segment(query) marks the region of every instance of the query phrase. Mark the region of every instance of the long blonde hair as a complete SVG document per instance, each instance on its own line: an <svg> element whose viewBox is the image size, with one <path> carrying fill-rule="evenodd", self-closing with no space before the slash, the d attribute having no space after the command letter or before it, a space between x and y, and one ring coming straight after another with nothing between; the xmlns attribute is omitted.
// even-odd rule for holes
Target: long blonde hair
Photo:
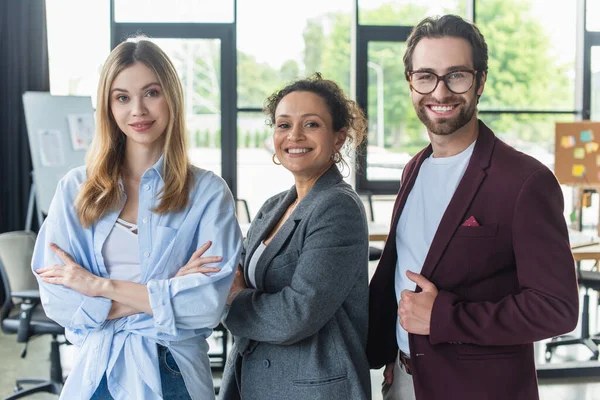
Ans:
<svg viewBox="0 0 600 400"><path fill-rule="evenodd" d="M166 54L154 43L145 39L131 39L120 44L111 52L103 66L100 77L97 96L96 122L96 132L86 158L87 178L77 196L75 203L79 219L84 227L89 227L108 212L119 208L124 200L119 184L125 153L125 136L120 130L112 114L110 107L110 90L113 82L120 72L138 62L142 63L154 72L161 86L169 107L169 120L166 130L163 152L164 162L163 176L165 184L159 195L160 203L153 211L160 214L182 210L188 204L192 178L192 169L187 153L186 132L184 114L184 102L182 86L174 66Z"/></svg>

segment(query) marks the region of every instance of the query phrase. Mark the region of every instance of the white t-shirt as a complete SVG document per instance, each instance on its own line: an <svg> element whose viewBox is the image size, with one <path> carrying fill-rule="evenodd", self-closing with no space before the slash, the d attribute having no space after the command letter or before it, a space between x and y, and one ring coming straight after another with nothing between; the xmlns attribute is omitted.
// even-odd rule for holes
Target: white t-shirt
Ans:
<svg viewBox="0 0 600 400"><path fill-rule="evenodd" d="M139 249L137 232L138 226L128 222L119 218L108 236L103 246L102 253L107 271L109 273L110 279L127 281L141 283L141 270L139 256Z"/></svg>
<svg viewBox="0 0 600 400"><path fill-rule="evenodd" d="M456 189L466 170L475 145L474 141L469 147L459 154L450 157L440 158L428 157L423 163L419 171L414 185L408 197L396 228L397 260L395 274L395 289L397 301L399 301L401 291L405 289L415 290L416 284L408 279L406 275L407 270L417 273L421 272L426 257L433 239L443 215ZM398 319L396 329L397 342L400 350L409 355L409 349L408 334L401 326Z"/></svg>

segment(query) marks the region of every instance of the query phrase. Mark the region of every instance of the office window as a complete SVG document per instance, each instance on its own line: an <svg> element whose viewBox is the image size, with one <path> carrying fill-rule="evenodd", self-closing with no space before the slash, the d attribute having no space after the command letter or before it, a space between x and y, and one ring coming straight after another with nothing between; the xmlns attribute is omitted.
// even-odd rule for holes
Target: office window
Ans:
<svg viewBox="0 0 600 400"><path fill-rule="evenodd" d="M169 22L194 23L231 23L234 19L234 0L228 0L211 1L207 0L172 0L168 1L160 0L115 0L115 22L122 22L165 23Z"/></svg>
<svg viewBox="0 0 600 400"><path fill-rule="evenodd" d="M549 7L546 0L478 0L476 8L476 21L487 42L489 51L489 75L480 105L481 110L491 109L496 110L570 110L574 109L575 80L576 28L576 3L564 3L559 7Z"/></svg>
<svg viewBox="0 0 600 400"><path fill-rule="evenodd" d="M425 17L434 15L453 14L459 15L463 17L467 17L467 9L472 0L398 0L394 1L376 0L359 0L359 23L362 25L380 25L395 26L399 25L410 26L414 26Z"/></svg>
<svg viewBox="0 0 600 400"><path fill-rule="evenodd" d="M91 96L95 107L97 86L101 68L110 51L110 29L109 2L102 1L82 2L78 0L46 0L50 78L51 94L56 95L70 95ZM68 10L72 18L65 18L65 10Z"/></svg>
<svg viewBox="0 0 600 400"><path fill-rule="evenodd" d="M600 121L600 46L596 46L591 48L591 120L596 121Z"/></svg>
<svg viewBox="0 0 600 400"><path fill-rule="evenodd" d="M273 150L272 137L273 129L266 124L267 117L261 112L265 99L275 91L298 78L321 72L324 78L336 81L350 95L350 46L353 0L305 0L301 2L287 2L284 9L279 0L238 1L237 23L238 91L238 136L237 195L248 202L252 218L268 197L291 187L294 183L292 174L283 167L272 163Z"/></svg>
<svg viewBox="0 0 600 400"><path fill-rule="evenodd" d="M350 87L350 41L352 4L355 0L333 0L325 2L318 0L308 0L300 2L287 2L285 8L281 8L281 2L277 0L238 1L237 27L238 65L238 108L262 108L265 99L277 89L299 77L304 77L315 72L321 72L325 78L332 79L341 84L348 91ZM256 10L266 10L261 13Z"/></svg>
<svg viewBox="0 0 600 400"><path fill-rule="evenodd" d="M600 0L586 0L586 29L589 31L600 32Z"/></svg>

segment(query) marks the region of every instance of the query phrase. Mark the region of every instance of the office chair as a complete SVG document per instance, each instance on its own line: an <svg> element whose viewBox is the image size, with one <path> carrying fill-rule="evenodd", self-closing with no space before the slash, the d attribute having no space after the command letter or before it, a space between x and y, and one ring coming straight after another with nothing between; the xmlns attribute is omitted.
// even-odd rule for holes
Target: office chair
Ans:
<svg viewBox="0 0 600 400"><path fill-rule="evenodd" d="M598 360L600 352L598 345L600 342L600 337L590 336L589 329L589 297L588 290L591 289L600 292L600 273L592 271L581 270L578 261L577 265L578 281L579 286L585 288L583 299L581 321L581 332L580 337L574 337L570 335L565 335L553 338L546 344L545 357L546 362L550 362L554 351L558 346L577 344L583 344L593 353L589 360Z"/></svg>
<svg viewBox="0 0 600 400"><path fill-rule="evenodd" d="M17 343L26 343L21 355L22 359L26 356L28 343L31 338L47 334L52 336L50 356L50 379L17 379L14 392L4 400L15 400L39 392L46 392L54 394L60 394L63 384L62 368L60 358L58 335L64 335L64 328L48 318L42 308L37 283L34 278L35 287L25 288L21 287L28 281L28 275L32 275L30 267L31 256L35 239L35 233L20 231L0 234L0 328L6 334L17 334ZM13 279L23 290L17 291L11 290ZM24 389L23 385L33 385Z"/></svg>

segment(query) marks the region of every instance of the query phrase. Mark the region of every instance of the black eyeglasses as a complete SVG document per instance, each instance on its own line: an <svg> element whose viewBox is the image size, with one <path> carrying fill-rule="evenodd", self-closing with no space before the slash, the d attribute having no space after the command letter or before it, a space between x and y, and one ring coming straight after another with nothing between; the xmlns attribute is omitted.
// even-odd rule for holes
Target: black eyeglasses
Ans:
<svg viewBox="0 0 600 400"><path fill-rule="evenodd" d="M432 72L424 72L418 71L409 73L409 83L412 89L421 94L426 95L432 93L437 87L440 81L443 81L449 91L455 94L462 94L467 92L473 85L477 71L473 70L456 70L448 73L444 75L440 76Z"/></svg>

